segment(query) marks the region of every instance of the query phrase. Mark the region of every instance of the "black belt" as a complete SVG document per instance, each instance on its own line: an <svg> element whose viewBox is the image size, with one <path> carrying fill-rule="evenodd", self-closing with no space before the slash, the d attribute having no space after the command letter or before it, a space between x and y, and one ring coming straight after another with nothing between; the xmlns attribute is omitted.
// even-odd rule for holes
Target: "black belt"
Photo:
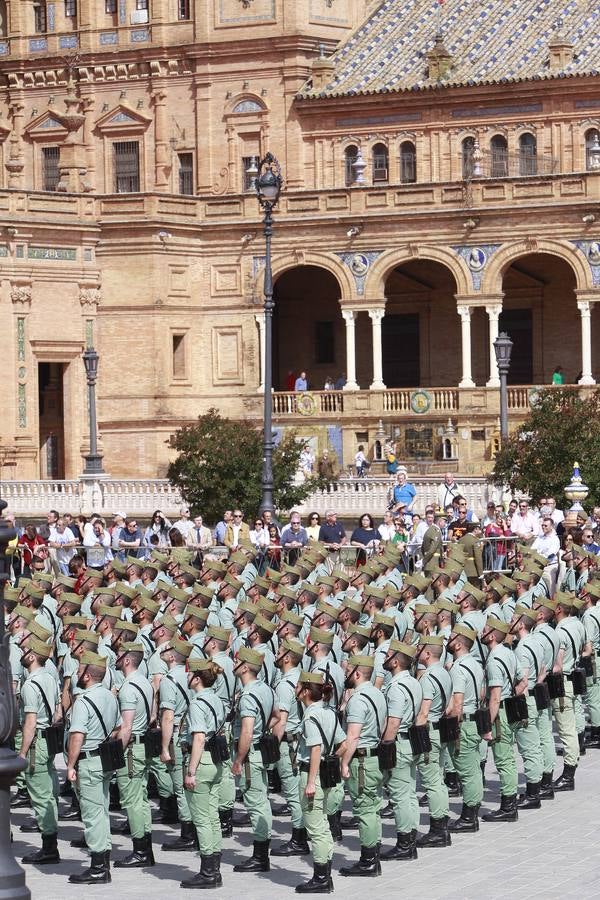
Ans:
<svg viewBox="0 0 600 900"><path fill-rule="evenodd" d="M535 698L535 690L533 689L529 689L528 692L527 691L529 697Z"/></svg>
<svg viewBox="0 0 600 900"><path fill-rule="evenodd" d="M281 743L293 744L295 741L297 736L293 734L284 734L281 739Z"/></svg>
<svg viewBox="0 0 600 900"><path fill-rule="evenodd" d="M409 732L407 731L403 731L405 732L400 732L398 733L400 738L403 739L408 740L409 738Z"/></svg>
<svg viewBox="0 0 600 900"><path fill-rule="evenodd" d="M374 757L378 755L377 748L358 748L354 753L351 759L357 759L370 757Z"/></svg>
<svg viewBox="0 0 600 900"><path fill-rule="evenodd" d="M100 747L94 750L81 752L79 755L79 759L85 759L100 756Z"/></svg>
<svg viewBox="0 0 600 900"><path fill-rule="evenodd" d="M259 742L255 744L251 745L251 749L256 751L260 751L261 747ZM237 752L239 744L239 742L235 740L234 745L234 752L238 753Z"/></svg>
<svg viewBox="0 0 600 900"><path fill-rule="evenodd" d="M305 773L309 773L310 769L310 764L305 762L300 762L299 765L299 769L300 771Z"/></svg>
<svg viewBox="0 0 600 900"><path fill-rule="evenodd" d="M432 726L432 727L434 730L438 730L439 732L440 726L440 720L437 721L428 723Z"/></svg>
<svg viewBox="0 0 600 900"><path fill-rule="evenodd" d="M465 719L469 721L476 721L477 717L477 716L476 712L472 714L468 714L464 715L464 719Z"/></svg>
<svg viewBox="0 0 600 900"><path fill-rule="evenodd" d="M129 744L141 744L145 743L145 734L141 735L132 735L130 739Z"/></svg>

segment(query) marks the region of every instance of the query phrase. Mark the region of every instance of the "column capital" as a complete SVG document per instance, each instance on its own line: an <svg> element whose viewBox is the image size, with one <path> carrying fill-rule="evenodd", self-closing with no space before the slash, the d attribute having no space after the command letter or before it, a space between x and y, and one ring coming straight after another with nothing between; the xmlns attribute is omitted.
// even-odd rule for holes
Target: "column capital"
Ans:
<svg viewBox="0 0 600 900"><path fill-rule="evenodd" d="M577 305L578 309L582 317L589 317L591 314L591 302L588 300L581 300L577 299Z"/></svg>
<svg viewBox="0 0 600 900"><path fill-rule="evenodd" d="M502 311L503 308L501 303L499 304L490 304L485 306L486 312L490 318L494 317L498 318Z"/></svg>
<svg viewBox="0 0 600 900"><path fill-rule="evenodd" d="M596 288L597 289L578 289L574 292L578 301L585 301L591 304L600 303L600 289Z"/></svg>
<svg viewBox="0 0 600 900"><path fill-rule="evenodd" d="M379 309L369 309L368 313L374 325L375 324L381 324L382 320L385 315L385 309L377 308Z"/></svg>
<svg viewBox="0 0 600 900"><path fill-rule="evenodd" d="M352 309L342 309L342 315L347 325L355 320L357 312Z"/></svg>
<svg viewBox="0 0 600 900"><path fill-rule="evenodd" d="M255 321L259 326L260 327L264 326L265 322L265 315L264 310L263 312L257 313L254 314Z"/></svg>
<svg viewBox="0 0 600 900"><path fill-rule="evenodd" d="M471 306L459 305L457 307L457 311L463 322L470 322L471 317L473 308Z"/></svg>
<svg viewBox="0 0 600 900"><path fill-rule="evenodd" d="M32 300L32 287L31 283L17 282L11 282L11 300L14 306L23 311L29 310Z"/></svg>

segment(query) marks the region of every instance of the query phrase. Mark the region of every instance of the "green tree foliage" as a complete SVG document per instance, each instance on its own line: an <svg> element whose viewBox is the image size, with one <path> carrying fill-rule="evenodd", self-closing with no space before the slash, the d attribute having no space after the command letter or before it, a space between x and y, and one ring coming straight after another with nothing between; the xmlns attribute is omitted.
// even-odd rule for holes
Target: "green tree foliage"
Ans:
<svg viewBox="0 0 600 900"><path fill-rule="evenodd" d="M223 418L213 407L193 425L184 426L172 435L168 443L178 453L177 458L168 466L167 477L178 488L188 504L209 522L215 522L220 519L224 510L238 506L250 517L256 513L261 501L262 453L262 432L248 424ZM326 481L318 476L311 477L298 484L294 482L304 444L289 432L276 447L273 456L274 500L277 511L284 512L299 504L315 490L325 486Z"/></svg>
<svg viewBox="0 0 600 900"><path fill-rule="evenodd" d="M560 501L565 486L570 483L574 462L579 463L583 480L590 489L587 506L600 503L600 390L588 390L581 392L576 388L562 388L541 390L532 404L530 412L522 427L510 437L506 445L497 456L490 480L497 484L507 483L511 488L528 494L536 503L541 497L551 496Z"/></svg>

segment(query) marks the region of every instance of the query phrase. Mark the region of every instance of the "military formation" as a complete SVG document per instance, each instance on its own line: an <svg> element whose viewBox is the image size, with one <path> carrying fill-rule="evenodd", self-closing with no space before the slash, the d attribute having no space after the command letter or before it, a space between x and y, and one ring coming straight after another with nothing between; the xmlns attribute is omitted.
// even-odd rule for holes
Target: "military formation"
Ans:
<svg viewBox="0 0 600 900"><path fill-rule="evenodd" d="M83 835L71 844L89 850L89 866L68 879L79 885L111 881L110 803L119 802L127 817L121 833L131 834L132 852L112 862L113 869L154 866L152 821L179 825L179 834L161 847L170 852L200 851L200 872L180 883L182 888L209 889L221 886L222 837L247 824L253 832L253 853L234 868L237 872L269 872L271 858L313 854L313 876L295 888L298 893L331 893L333 848L348 828L359 828L360 857L338 871L342 877L377 877L387 862L417 860L419 850L449 846L455 833L476 833L482 822L516 822L520 811L537 809L559 791L574 791L578 758L590 748L600 748L600 684L596 669L600 648L600 558L574 544L566 558L567 570L553 594L547 559L525 545L517 545L508 570L480 578L472 568L474 548L471 534L439 551L423 573L401 573L399 546L385 542L365 565L348 570L328 546L311 541L292 564L259 574L253 546L243 544L221 560L206 556L197 568L188 550L153 551L148 561L131 556L73 577L41 574L5 590L5 614L10 637L10 665L21 720L14 747L27 763L10 805L31 805L42 846L23 857L24 864L58 864L59 796L71 792L71 808L59 817L82 821ZM288 841L271 847L273 785L282 793L292 825ZM486 758L491 753L500 778L499 806L481 813ZM393 846L382 846L382 818L394 819L397 838ZM463 795L460 817L449 820L449 796ZM429 807L429 831L418 834L419 806ZM527 788L518 794L517 757L521 756ZM56 755L64 758L67 779L61 788L56 769ZM554 733L562 749L562 771L558 775ZM246 820L234 815L236 797L244 802ZM346 795L352 805L352 817L341 818Z"/></svg>

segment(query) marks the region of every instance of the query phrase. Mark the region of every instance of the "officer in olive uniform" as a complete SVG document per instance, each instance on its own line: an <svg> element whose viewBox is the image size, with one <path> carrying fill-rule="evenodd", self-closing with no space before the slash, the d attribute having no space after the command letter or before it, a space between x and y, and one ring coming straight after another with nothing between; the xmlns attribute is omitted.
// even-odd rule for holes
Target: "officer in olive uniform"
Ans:
<svg viewBox="0 0 600 900"><path fill-rule="evenodd" d="M117 699L102 683L106 673L107 659L87 649L82 655L77 673L77 683L82 690L76 697L72 710L68 747L67 776L70 782L76 782L86 843L91 853L91 864L83 873L70 875L69 882L77 884L110 883L110 858L111 844L109 810L109 785L113 773L103 771L99 747L120 723L119 709Z"/></svg>
<svg viewBox="0 0 600 900"><path fill-rule="evenodd" d="M579 627L581 623L572 616L573 606L573 596L567 593L557 592L554 597L557 602L555 613L556 625L556 633L560 640L560 648L555 668L564 674L565 697L553 700L553 712L559 736L564 748L563 772L553 785L554 790L573 790L575 774L580 754L575 717L575 697L573 691L572 674L581 653L583 642Z"/></svg>
<svg viewBox="0 0 600 900"><path fill-rule="evenodd" d="M19 755L29 763L25 773L25 782L37 824L42 836L42 848L25 856L22 861L39 865L60 862L57 844L57 807L56 796L57 778L53 755L49 754L44 730L53 723L58 703L58 687L54 677L43 667L52 654L52 646L32 636L26 639L23 647L22 660L27 676L21 687L19 700L22 723L22 739Z"/></svg>
<svg viewBox="0 0 600 900"><path fill-rule="evenodd" d="M528 718L516 732L517 747L523 760L526 779L526 793L518 798L518 809L539 809L541 805L540 794L541 782L544 766L544 760L538 726L538 711L535 695L536 684L546 676L543 667L543 649L540 643L540 638L531 631L537 619L537 612L517 604L513 617L511 630L518 638L515 653L522 672L528 683L526 691Z"/></svg>
<svg viewBox="0 0 600 900"><path fill-rule="evenodd" d="M372 683L374 659L368 656L351 656L348 661L346 686L353 689L345 710L347 741L341 765L342 775L346 780L354 814L358 818L361 849L361 857L354 865L340 868L340 874L346 876L375 876L381 874L379 855L382 831L380 818L382 777L377 756L377 747L381 740L386 727L387 707L383 695Z"/></svg>

